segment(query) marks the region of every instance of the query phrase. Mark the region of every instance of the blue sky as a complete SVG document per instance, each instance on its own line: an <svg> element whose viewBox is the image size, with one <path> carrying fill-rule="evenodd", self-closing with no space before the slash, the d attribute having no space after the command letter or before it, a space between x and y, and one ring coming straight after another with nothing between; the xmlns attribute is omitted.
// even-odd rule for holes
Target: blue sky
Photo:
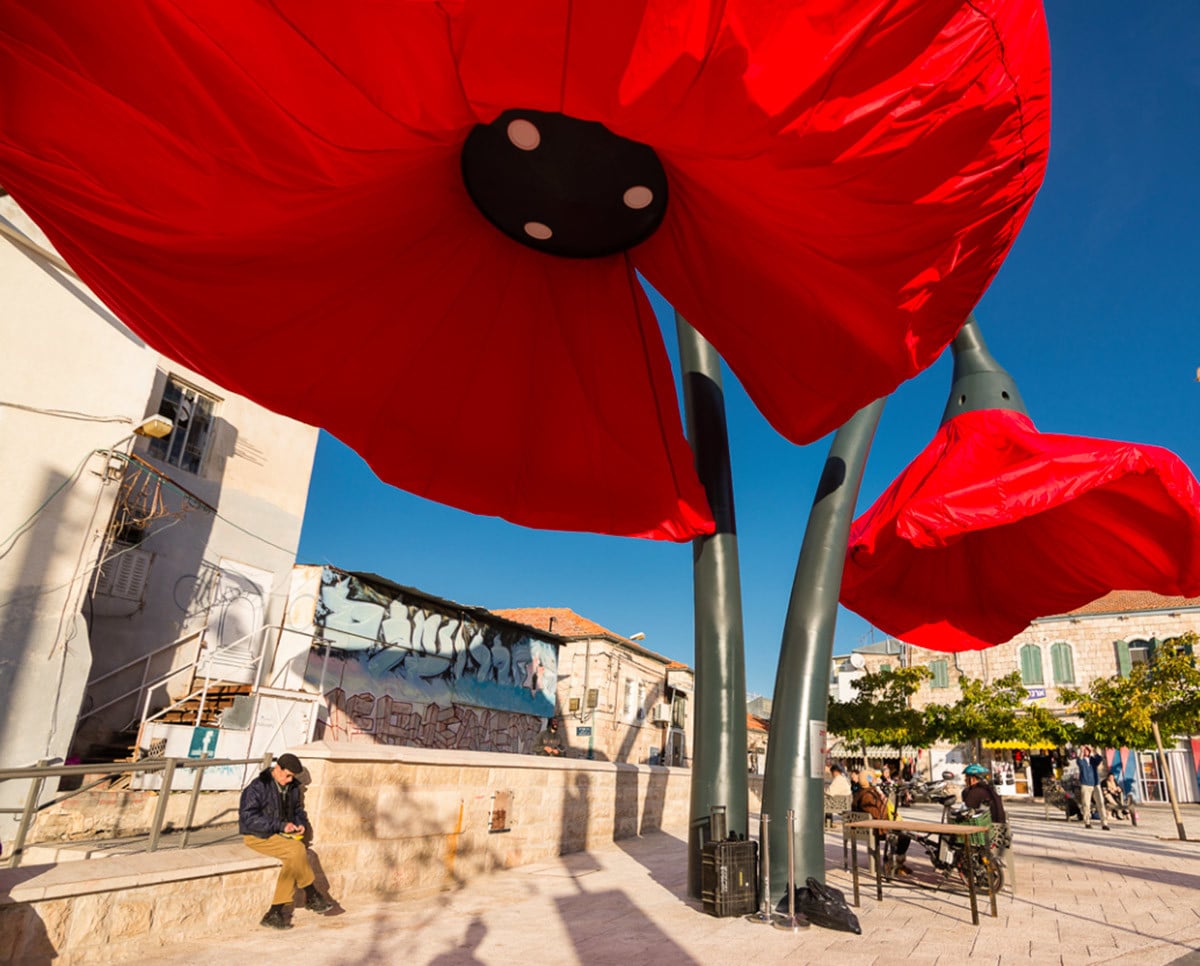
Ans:
<svg viewBox="0 0 1200 966"><path fill-rule="evenodd" d="M1200 7L1191 0L1169 0L1140 7L1125 3L1052 0L1047 6L1054 71L1052 139L1048 176L1020 238L976 312L992 352L1016 379L1033 419L1041 430L1156 444L1177 452L1195 472L1200 466L1200 326L1196 325L1200 296L1200 161ZM563 606L625 635L644 631L647 647L692 664L691 546L531 530L433 504L382 484L353 452L322 432L298 559L377 573L440 596L489 608ZM771 697L784 615L802 535L828 440L798 449L772 431L729 374L725 377L738 522L748 689ZM884 412L859 501L864 509L926 443L936 429L949 387L950 361L947 357L895 392ZM860 618L842 610L835 637L839 653L881 636ZM675 351L670 308L656 299L668 346Z"/></svg>

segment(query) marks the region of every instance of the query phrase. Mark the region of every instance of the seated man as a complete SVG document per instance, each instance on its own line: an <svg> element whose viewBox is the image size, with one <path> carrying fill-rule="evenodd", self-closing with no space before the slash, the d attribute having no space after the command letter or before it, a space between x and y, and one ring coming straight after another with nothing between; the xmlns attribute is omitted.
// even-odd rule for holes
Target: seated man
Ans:
<svg viewBox="0 0 1200 966"><path fill-rule="evenodd" d="M295 778L304 769L296 755L286 753L278 757L272 768L264 769L241 793L239 811L239 829L247 846L262 854L281 859L282 863L271 907L261 921L261 925L278 929L292 928L284 908L292 902L296 888L304 889L306 897L305 908L317 913L326 913L334 907L334 903L317 891L302 837L308 825L308 819L301 802L301 789Z"/></svg>
<svg viewBox="0 0 1200 966"><path fill-rule="evenodd" d="M864 768L859 771L858 776L859 788L855 791L852 801L853 810L867 813L874 819L886 820L898 818L888 797L873 786L870 771ZM903 832L896 832L895 849L891 874L898 876L908 876L912 874L905 865L906 855L911 842L910 836Z"/></svg>

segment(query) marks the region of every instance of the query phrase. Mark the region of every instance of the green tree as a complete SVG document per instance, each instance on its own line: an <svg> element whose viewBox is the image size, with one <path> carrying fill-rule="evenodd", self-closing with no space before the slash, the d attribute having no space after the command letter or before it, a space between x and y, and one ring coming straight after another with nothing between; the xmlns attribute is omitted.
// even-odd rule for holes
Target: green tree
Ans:
<svg viewBox="0 0 1200 966"><path fill-rule="evenodd" d="M1059 744L1070 736L1069 726L1060 721L1044 708L1027 704L1028 695L1022 683L1020 672L1014 672L991 683L964 676L959 681L961 696L951 705L930 705L925 710L927 733L934 737L958 743L974 742L976 759L983 741L1023 741L1032 746Z"/></svg>
<svg viewBox="0 0 1200 966"><path fill-rule="evenodd" d="M923 713L910 707L911 697L932 674L925 666L912 666L866 673L855 681L856 697L846 703L831 698L827 715L828 730L844 739L848 745L863 751L868 745L888 745L899 748L908 745L923 745L929 741Z"/></svg>
<svg viewBox="0 0 1200 966"><path fill-rule="evenodd" d="M1101 746L1147 748L1154 743L1154 725L1171 735L1185 735L1200 731L1200 670L1197 666L1195 651L1200 639L1195 632L1189 632L1159 645L1151 663L1134 665L1126 677L1116 676L1094 680L1087 691L1068 688L1060 688L1060 697L1082 721L1081 732L1084 739Z"/></svg>
<svg viewBox="0 0 1200 966"><path fill-rule="evenodd" d="M1061 689L1060 696L1083 721L1082 732L1090 741L1101 746L1145 748L1152 744L1157 748L1160 762L1166 764L1161 734L1188 735L1200 730L1200 670L1197 666L1195 650L1200 639L1193 630L1160 645L1149 663L1134 665L1126 677L1114 676L1093 681L1086 692L1073 689ZM1169 770L1164 767L1163 774L1179 837L1185 841L1186 834Z"/></svg>

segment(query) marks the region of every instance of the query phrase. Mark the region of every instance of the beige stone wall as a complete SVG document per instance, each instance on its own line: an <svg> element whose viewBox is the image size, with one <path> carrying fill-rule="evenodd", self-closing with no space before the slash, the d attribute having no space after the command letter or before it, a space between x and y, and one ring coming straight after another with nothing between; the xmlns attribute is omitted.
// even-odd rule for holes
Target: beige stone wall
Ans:
<svg viewBox="0 0 1200 966"><path fill-rule="evenodd" d="M252 929L266 909L278 871L278 862L254 854L239 843L177 852L148 853L101 860L0 871L0 962L74 964L153 960L153 950L188 939L209 936L218 931Z"/></svg>
<svg viewBox="0 0 1200 966"><path fill-rule="evenodd" d="M657 829L686 836L690 771L582 760L521 757L480 752L440 752L427 749L317 743L297 750L313 778L305 801L313 829L312 851L335 897L390 897L439 891L492 870L541 861ZM505 831L490 831L495 807L503 806Z"/></svg>
<svg viewBox="0 0 1200 966"><path fill-rule="evenodd" d="M310 855L319 881L338 900L426 894L454 887L492 870L551 860L560 854L604 847L614 841L658 829L686 839L691 771L573 759L553 759L493 753L321 742L295 749L307 766L306 806L313 832ZM155 947L236 924L250 929L268 905L278 865L235 843L0 871L0 962L17 961L75 963L122 961L149 954ZM156 793L109 793L97 800L94 825L137 824L153 808ZM207 811L236 809L237 792L202 795ZM762 779L751 776L751 810L759 808ZM169 815L183 815L188 795L173 795ZM56 820L81 832L65 809Z"/></svg>

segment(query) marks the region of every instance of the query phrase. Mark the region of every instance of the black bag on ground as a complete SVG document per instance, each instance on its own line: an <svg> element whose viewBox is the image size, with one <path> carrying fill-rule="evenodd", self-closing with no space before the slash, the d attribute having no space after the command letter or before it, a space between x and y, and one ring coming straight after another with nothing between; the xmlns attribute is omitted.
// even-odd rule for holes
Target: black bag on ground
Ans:
<svg viewBox="0 0 1200 966"><path fill-rule="evenodd" d="M821 883L813 877L807 877L805 886L797 887L796 892L795 910L815 925L836 930L849 932L860 935L862 931L858 919L846 903L844 894L839 890Z"/></svg>

